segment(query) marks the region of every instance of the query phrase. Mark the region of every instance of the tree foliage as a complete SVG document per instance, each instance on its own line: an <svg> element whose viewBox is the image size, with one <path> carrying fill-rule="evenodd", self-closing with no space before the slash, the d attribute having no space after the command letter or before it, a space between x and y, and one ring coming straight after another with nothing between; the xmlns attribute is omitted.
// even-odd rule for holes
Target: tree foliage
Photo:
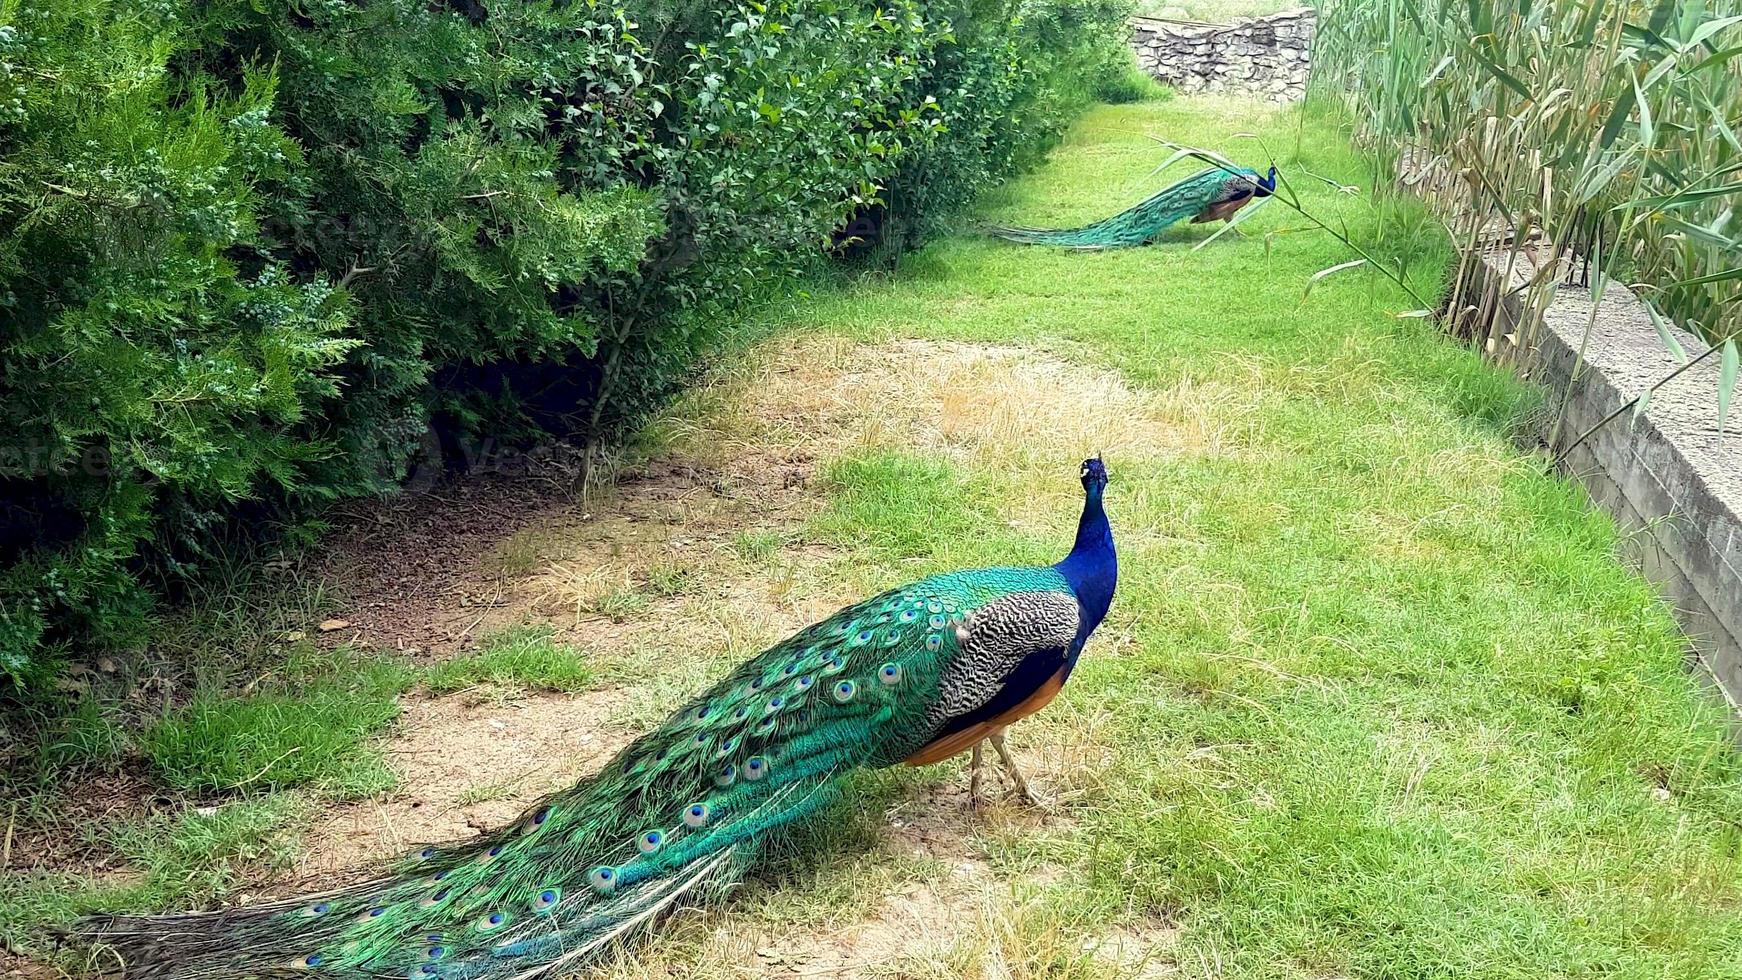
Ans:
<svg viewBox="0 0 1742 980"><path fill-rule="evenodd" d="M1035 156L1118 60L1123 8L1111 0L808 0L606 3L523 0L0 0L0 427L0 675L28 689L71 655L143 642L152 605L179 577L200 574L215 540L243 514L292 527L326 501L392 491L435 429L456 433L605 432L660 403L729 332L735 312L862 236L895 250L925 237L951 209Z"/></svg>

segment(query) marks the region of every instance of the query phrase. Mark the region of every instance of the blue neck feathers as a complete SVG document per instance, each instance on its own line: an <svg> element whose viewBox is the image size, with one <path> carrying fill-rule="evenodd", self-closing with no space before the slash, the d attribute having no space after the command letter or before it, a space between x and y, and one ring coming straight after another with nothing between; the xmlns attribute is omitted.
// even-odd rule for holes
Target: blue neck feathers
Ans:
<svg viewBox="0 0 1742 980"><path fill-rule="evenodd" d="M1068 556L1054 567L1066 579L1084 612L1076 644L1078 649L1103 619L1110 606L1117 582L1117 559L1110 525L1102 503L1103 484L1089 481L1085 486L1086 496L1074 547Z"/></svg>

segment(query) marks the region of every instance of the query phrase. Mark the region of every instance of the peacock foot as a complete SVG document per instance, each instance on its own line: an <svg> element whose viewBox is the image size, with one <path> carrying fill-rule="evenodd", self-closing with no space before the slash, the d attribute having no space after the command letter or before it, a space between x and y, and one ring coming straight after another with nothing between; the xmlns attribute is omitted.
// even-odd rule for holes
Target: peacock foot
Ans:
<svg viewBox="0 0 1742 980"><path fill-rule="evenodd" d="M1056 811L1051 800L1034 791L1016 764L1005 744L1004 734L1001 732L988 739L997 753L1012 784L1012 794L1020 801L1028 806L1045 814L1051 814Z"/></svg>

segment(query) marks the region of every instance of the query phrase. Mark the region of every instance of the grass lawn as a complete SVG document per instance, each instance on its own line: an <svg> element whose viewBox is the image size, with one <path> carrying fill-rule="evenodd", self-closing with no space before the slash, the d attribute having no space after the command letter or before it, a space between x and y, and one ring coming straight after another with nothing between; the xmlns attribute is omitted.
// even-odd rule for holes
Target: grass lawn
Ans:
<svg viewBox="0 0 1742 980"><path fill-rule="evenodd" d="M1276 203L1199 252L1206 227L1179 228L1160 246L1107 254L1064 253L960 235L905 258L898 273L816 288L779 310L770 337L644 433L644 452L711 471L721 500L775 463L808 468L792 508L740 507L710 551L700 517L674 522L670 548L572 546L551 568L601 583L593 599L550 603L555 572L540 579L522 627L424 678L435 691L505 683L558 691L620 692L597 727L631 734L725 666L837 602L928 573L967 565L1054 560L1068 545L1078 505L1077 460L1103 450L1122 576L1113 610L1059 701L1010 736L1059 811L1043 819L1006 804L974 817L960 805L960 763L859 777L848 804L804 832L733 902L677 921L598 971L606 977L841 975L928 978L1732 978L1742 975L1742 772L1720 712L1683 671L1681 637L1649 586L1614 557L1616 529L1509 439L1536 406L1531 393L1401 312L1418 304L1382 277L1356 270L1305 287L1314 272L1350 258L1341 244ZM1263 165L1258 133L1316 214L1336 218L1431 297L1450 257L1440 234L1412 203L1380 194L1337 120L1230 100L1184 98L1094 110L1039 171L984 203L981 219L1047 226L1105 216L1159 187L1157 134ZM219 862L263 860L242 844L301 812L259 792L225 826L171 831L81 834L167 885L126 893L139 906L185 901L226 887ZM276 737L248 753L195 751L255 715L207 705L149 739L175 786L231 785L287 750ZM97 900L73 879L0 873L8 937ZM362 775L314 772L351 792L374 786L372 755ZM363 691L372 706L404 679L384 673ZM346 718L353 742L388 713Z"/></svg>
<svg viewBox="0 0 1742 980"><path fill-rule="evenodd" d="M1716 712L1685 674L1677 629L1645 583L1615 559L1613 524L1507 440L1531 397L1417 320L1394 318L1414 302L1375 275L1325 279L1301 302L1310 275L1349 256L1278 203L1201 252L1177 244L1103 255L1050 251L962 237L908 259L899 277L830 294L795 314L803 328L878 342L904 337L1030 347L1114 370L1134 389L1163 393L1161 418L1123 416L1071 450L1105 450L1115 481L1108 494L1123 571L1114 613L1045 727L1104 752L1072 804L1077 831L1047 845L1069 877L1044 900L1079 925L1148 914L1182 929L1172 958L1186 975L1246 977L1732 977L1742 970L1742 773ZM1205 98L1102 108L1083 121L1045 168L987 205L989 219L1047 226L1105 216L1158 185L1145 176L1161 154L1145 133L1216 148L1257 167L1262 158L1237 132L1261 133L1316 213L1340 215L1383 255L1412 257L1421 291L1433 290L1447 256L1410 204L1341 194L1306 172L1370 190L1373 179L1331 120L1298 117ZM1075 453L966 445L918 455L891 446L838 466L822 528L868 567L866 587L956 565L1044 558L1066 540ZM1160 441L1142 431L1160 423L1195 435ZM1050 515L1032 532L1008 526L1038 512ZM1083 429L1083 420L1059 417L1061 436Z"/></svg>

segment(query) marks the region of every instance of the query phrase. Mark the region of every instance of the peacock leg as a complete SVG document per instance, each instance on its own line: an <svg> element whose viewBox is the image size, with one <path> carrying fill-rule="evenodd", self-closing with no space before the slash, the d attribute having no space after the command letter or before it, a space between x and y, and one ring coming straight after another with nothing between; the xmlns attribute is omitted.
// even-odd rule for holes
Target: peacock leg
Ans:
<svg viewBox="0 0 1742 980"><path fill-rule="evenodd" d="M1007 774L1013 783L1016 794L1022 801L1032 806L1045 809L1047 805L1038 795L1033 792L1006 747L1004 733L1000 731L988 739L998 754Z"/></svg>
<svg viewBox="0 0 1742 980"><path fill-rule="evenodd" d="M984 741L976 742L972 750L970 766L970 786L969 809L978 809L981 803L982 753Z"/></svg>

